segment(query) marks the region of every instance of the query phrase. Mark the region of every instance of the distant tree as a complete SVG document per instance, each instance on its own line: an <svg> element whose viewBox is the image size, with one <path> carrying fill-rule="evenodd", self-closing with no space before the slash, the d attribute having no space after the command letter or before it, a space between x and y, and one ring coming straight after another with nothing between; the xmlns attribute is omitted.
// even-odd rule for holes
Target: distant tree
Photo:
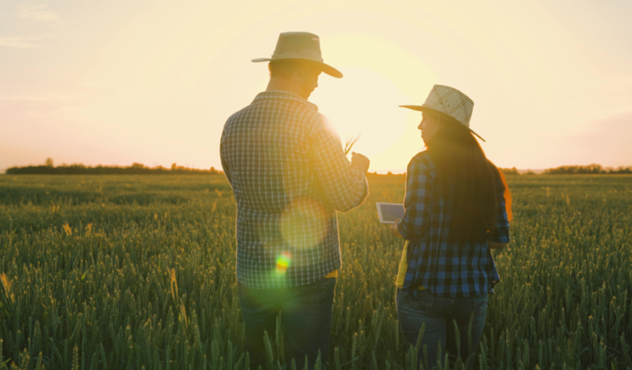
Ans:
<svg viewBox="0 0 632 370"><path fill-rule="evenodd" d="M45 166L48 167L54 167L53 159L49 157L45 161Z"/></svg>
<svg viewBox="0 0 632 370"><path fill-rule="evenodd" d="M210 170L205 170L189 168L182 166L172 165L171 171L161 166L151 168L135 161L131 166L126 167L114 166L102 166L90 167L82 164L62 165L55 167L46 165L17 167L11 167L6 170L6 174L60 174L64 175L71 174L97 175L102 174L169 174L173 175L186 174L204 175L213 174L221 174L222 172L214 169Z"/></svg>
<svg viewBox="0 0 632 370"><path fill-rule="evenodd" d="M568 166L562 166L555 168L545 170L545 174L596 174L607 173L602 167L601 165L597 164L589 164L591 165L583 166L576 165Z"/></svg>
<svg viewBox="0 0 632 370"><path fill-rule="evenodd" d="M608 169L608 174L632 174L632 167L619 167L616 169L611 169L613 168Z"/></svg>
<svg viewBox="0 0 632 370"><path fill-rule="evenodd" d="M562 166L555 168L545 170L545 174L557 175L560 174L632 174L632 167L618 167L617 169L609 168L604 168L598 164L589 164L591 165L583 166L574 165L572 166Z"/></svg>
<svg viewBox="0 0 632 370"><path fill-rule="evenodd" d="M519 175L519 173L516 167L512 167L514 168L498 168L504 173L502 174L509 175Z"/></svg>

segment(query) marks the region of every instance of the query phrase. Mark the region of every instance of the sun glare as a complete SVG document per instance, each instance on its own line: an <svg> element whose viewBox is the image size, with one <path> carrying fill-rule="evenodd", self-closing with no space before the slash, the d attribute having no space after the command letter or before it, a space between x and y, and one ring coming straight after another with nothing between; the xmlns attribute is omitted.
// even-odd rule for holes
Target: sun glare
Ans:
<svg viewBox="0 0 632 370"><path fill-rule="evenodd" d="M6 166L34 164L50 156L58 162L112 165L146 164L167 166L175 162L198 168L221 167L217 146L224 122L233 113L245 106L268 85L268 73L264 62L255 66L250 59L271 56L280 32L307 31L319 35L324 60L345 74L340 81L323 74L311 99L332 122L343 140L362 134L354 149L370 157L372 171L403 170L411 156L424 146L415 130L419 115L401 110L400 104L421 104L435 83L456 87L476 101L472 123L487 141L484 149L504 166L541 168L555 164L598 161L605 165L627 165L632 157L624 142L610 145L610 138L629 136L629 125L614 123L614 127L602 130L602 122L629 121L629 36L625 2L577 6L570 14L563 5L541 1L503 4L402 1L384 2L354 0L307 2L288 1L228 3L194 1L181 5L162 3L149 7L132 0L124 12L118 3L103 2L92 10L61 3L50 4L46 19L25 18L20 3L1 5L0 22L8 27L0 42L6 80L0 90L0 111L7 126L0 141L0 171ZM586 155L583 140L600 147ZM578 134L576 139L568 137L569 129ZM591 137L600 136L599 146Z"/></svg>
<svg viewBox="0 0 632 370"><path fill-rule="evenodd" d="M328 228L326 212L320 203L311 199L298 199L288 206L284 212L280 221L279 226L283 239L291 246L298 249L307 249L313 247L322 241L327 232Z"/></svg>
<svg viewBox="0 0 632 370"><path fill-rule="evenodd" d="M371 167L383 171L404 169L410 157L420 150L422 144L416 129L418 117L411 115L398 106L419 101L432 85L434 75L428 66L421 60L396 44L382 39L359 34L349 34L331 39L324 50L326 61L331 60L332 65L340 68L344 74L344 79L338 80L325 75L321 77L318 89L314 92L312 100L319 105L321 111L331 119L333 126L337 129L344 144L349 139L361 135L352 150L367 155L372 160ZM351 44L354 52L348 52Z"/></svg>

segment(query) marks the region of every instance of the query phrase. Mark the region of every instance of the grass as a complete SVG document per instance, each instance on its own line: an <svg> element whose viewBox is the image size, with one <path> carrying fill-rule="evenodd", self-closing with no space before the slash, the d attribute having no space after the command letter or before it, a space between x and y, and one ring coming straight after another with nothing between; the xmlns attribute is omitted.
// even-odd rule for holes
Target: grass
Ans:
<svg viewBox="0 0 632 370"><path fill-rule="evenodd" d="M240 317L235 278L235 205L231 189L223 176L18 176L0 175L0 368L46 369L246 369L247 357L242 353L243 327ZM502 280L490 300L484 334L476 364L479 369L632 369L632 291L632 176L508 176L514 199L513 250L494 252ZM339 216L343 265L336 290L330 357L330 369L404 369L419 368L399 331L394 303L394 281L403 242L378 223L374 202L400 202L405 191L400 177L372 176L369 199L360 208ZM283 338L270 338L270 368L275 368L283 346Z"/></svg>

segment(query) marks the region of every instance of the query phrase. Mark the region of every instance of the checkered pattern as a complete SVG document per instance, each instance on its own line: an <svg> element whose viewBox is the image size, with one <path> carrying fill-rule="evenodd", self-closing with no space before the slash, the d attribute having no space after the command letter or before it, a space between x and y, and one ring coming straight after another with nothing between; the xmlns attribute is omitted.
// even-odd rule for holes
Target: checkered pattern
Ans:
<svg viewBox="0 0 632 370"><path fill-rule="evenodd" d="M434 85L423 106L446 114L454 118L467 127L470 128L470 120L472 115L474 103L470 98L458 90L448 86L438 85Z"/></svg>
<svg viewBox="0 0 632 370"><path fill-rule="evenodd" d="M434 190L436 171L433 163L427 152L421 152L412 159L408 166L405 202L405 215L398 225L399 232L409 243L408 265L402 289L411 289L415 294L418 287L422 286L430 290L437 296L456 298L474 297L487 293L493 293L493 286L501 280L487 242L471 242L464 244L450 242L449 222L451 218L448 207L449 200L440 196ZM504 187L499 176L498 181L502 191L499 195L500 203L497 228L481 238L501 243L509 243L509 223L505 206Z"/></svg>
<svg viewBox="0 0 632 370"><path fill-rule="evenodd" d="M225 124L220 145L222 166L233 189L237 204L237 277L240 284L252 289L267 289L291 287L312 283L341 268L341 262L336 211L348 211L358 206L368 195L368 187L364 174L352 169L343 151L339 136L315 105L293 93L280 91L266 91L258 95L250 105L232 115Z"/></svg>

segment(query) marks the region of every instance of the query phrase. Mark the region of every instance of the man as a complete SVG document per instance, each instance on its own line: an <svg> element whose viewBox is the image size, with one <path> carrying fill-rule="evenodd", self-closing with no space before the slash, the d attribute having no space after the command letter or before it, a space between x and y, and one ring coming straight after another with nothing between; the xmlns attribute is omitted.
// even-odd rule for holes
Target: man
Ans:
<svg viewBox="0 0 632 370"><path fill-rule="evenodd" d="M308 99L317 84L321 71L338 78L343 77L339 71L323 62L318 36L303 31L280 34L274 54L270 58L254 59L253 62L269 61L270 79L266 91L258 94L251 104L231 116L227 121L223 130L220 148L223 169L233 189L237 204L237 276L240 292L240 303L246 331L246 349L250 354L251 368L265 367L264 330L271 338L275 335L276 319L280 312L285 328L286 359L289 367L294 359L297 369L303 369L306 355L311 369L320 353L322 364L327 362L336 278L341 262L336 211L346 212L360 205L369 193L365 176L370 160L355 152L350 163L344 154L339 136L327 120Z"/></svg>

